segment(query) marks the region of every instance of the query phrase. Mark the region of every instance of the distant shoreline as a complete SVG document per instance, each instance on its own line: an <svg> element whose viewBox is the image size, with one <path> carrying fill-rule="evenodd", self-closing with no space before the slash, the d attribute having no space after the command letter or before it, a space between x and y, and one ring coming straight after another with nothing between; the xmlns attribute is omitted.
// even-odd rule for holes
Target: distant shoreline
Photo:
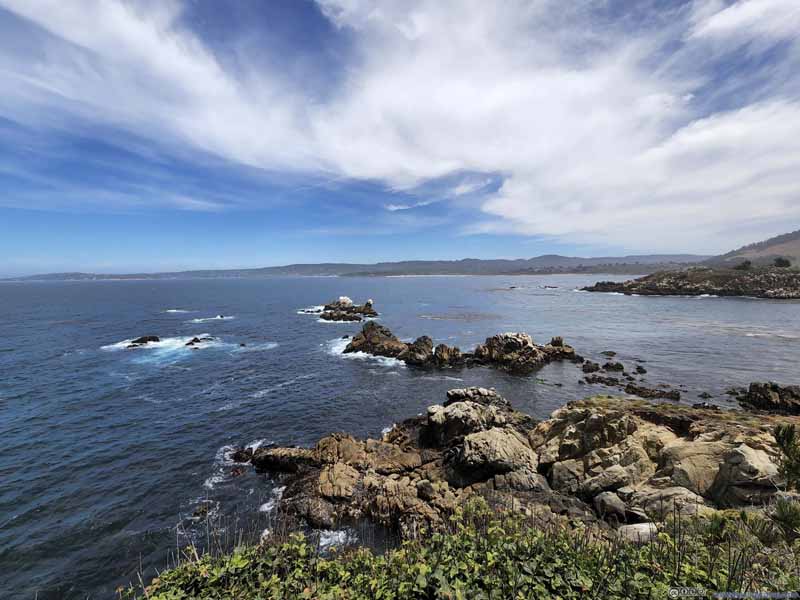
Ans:
<svg viewBox="0 0 800 600"><path fill-rule="evenodd" d="M161 276L145 277L111 277L79 278L37 278L29 277L0 279L0 283L80 283L150 281L203 281L236 280L256 280L278 278L306 278L310 279L337 278L410 278L463 277L529 277L571 275L587 275L634 276L651 274L653 270L644 270L637 272L616 273L612 271L597 271L532 272L524 273L475 273L465 274L443 273L421 274L382 274L378 273L368 274L309 275L299 274L276 274L257 276L187 276L165 277Z"/></svg>

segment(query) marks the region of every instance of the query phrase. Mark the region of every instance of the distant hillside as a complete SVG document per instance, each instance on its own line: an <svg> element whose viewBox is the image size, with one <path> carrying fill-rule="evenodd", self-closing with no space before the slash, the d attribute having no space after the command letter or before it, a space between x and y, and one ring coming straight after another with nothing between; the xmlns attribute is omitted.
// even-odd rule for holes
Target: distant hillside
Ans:
<svg viewBox="0 0 800 600"><path fill-rule="evenodd" d="M379 276L422 275L494 275L576 273L648 274L658 270L680 268L707 260L707 256L681 254L677 255L651 255L589 258L548 255L525 259L499 259L495 260L467 259L451 261L415 261L385 262L368 264L334 263L302 264L248 269L202 270L156 273L112 274L82 273L78 272L43 274L12 279L16 281L65 281L200 278L253 278L271 276Z"/></svg>
<svg viewBox="0 0 800 600"><path fill-rule="evenodd" d="M781 257L789 259L795 267L800 265L800 229L793 232L777 236L764 241L748 245L707 261L712 264L732 266L739 263L746 259L757 265L772 263L775 258Z"/></svg>

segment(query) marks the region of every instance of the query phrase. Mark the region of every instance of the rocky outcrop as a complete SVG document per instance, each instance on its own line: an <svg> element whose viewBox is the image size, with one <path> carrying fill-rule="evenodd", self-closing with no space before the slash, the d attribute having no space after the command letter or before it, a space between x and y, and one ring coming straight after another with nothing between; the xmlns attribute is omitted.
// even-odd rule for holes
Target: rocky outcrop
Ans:
<svg viewBox="0 0 800 600"><path fill-rule="evenodd" d="M573 360L576 356L574 349L564 343L561 337L553 338L550 344L538 347L527 333L504 333L487 338L484 343L477 346L472 354L473 363L491 366L508 372L520 374L528 373L554 360Z"/></svg>
<svg viewBox="0 0 800 600"><path fill-rule="evenodd" d="M186 347L196 347L206 342L210 342L215 339L209 336L205 336L203 337L193 337L190 341L185 344Z"/></svg>
<svg viewBox="0 0 800 600"><path fill-rule="evenodd" d="M745 270L703 267L691 267L685 270L658 272L638 279L621 282L604 281L582 289L592 292L608 292L643 295L734 296L744 296L777 299L800 299L800 271L783 268L756 268Z"/></svg>
<svg viewBox="0 0 800 600"><path fill-rule="evenodd" d="M160 341L160 337L153 335L147 335L131 340L125 348L135 348L143 346L149 343L154 343Z"/></svg>
<svg viewBox="0 0 800 600"><path fill-rule="evenodd" d="M705 516L719 508L763 505L781 488L772 429L780 418L740 412L697 409L609 397L597 397L571 403L553 413L552 418L538 423L516 410L492 389L467 388L448 391L446 403L429 407L427 413L397 425L381 439L360 440L345 434L334 434L321 439L314 448L260 448L249 456L256 468L282 478L287 486L279 505L286 515L326 529L344 522L365 518L403 529L442 526L457 505L476 494L487 499L491 504L520 511L546 522L554 520L580 521L601 528L637 525L619 530L624 537L649 531L644 525L676 513ZM780 422L800 422L792 417L782 417Z"/></svg>
<svg viewBox="0 0 800 600"><path fill-rule="evenodd" d="M467 366L488 366L517 374L526 374L552 361L559 360L577 360L578 358L573 348L565 344L562 338L557 337L545 346L536 345L528 334L520 333L504 333L487 338L484 344L478 345L472 353L463 353L459 348L440 344L435 347L432 338L423 335L410 343L401 342L387 327L371 322L364 325L361 332L355 336L345 349L345 353L364 352L378 356L394 357L412 366L434 368L447 368Z"/></svg>
<svg viewBox="0 0 800 600"><path fill-rule="evenodd" d="M739 395L739 401L747 407L770 412L795 415L800 415L800 386L781 386L773 382L764 383L752 382L746 392Z"/></svg>
<svg viewBox="0 0 800 600"><path fill-rule="evenodd" d="M377 317L378 315L373 306L373 302L370 298L362 305L355 305L351 299L346 296L342 296L337 300L325 305L320 315L320 319L331 321L352 321L356 322L361 321L366 317Z"/></svg>
<svg viewBox="0 0 800 600"><path fill-rule="evenodd" d="M401 341L386 327L371 321L363 325L362 331L355 335L344 349L344 353L363 352L377 356L392 357L397 357L408 349L408 344Z"/></svg>

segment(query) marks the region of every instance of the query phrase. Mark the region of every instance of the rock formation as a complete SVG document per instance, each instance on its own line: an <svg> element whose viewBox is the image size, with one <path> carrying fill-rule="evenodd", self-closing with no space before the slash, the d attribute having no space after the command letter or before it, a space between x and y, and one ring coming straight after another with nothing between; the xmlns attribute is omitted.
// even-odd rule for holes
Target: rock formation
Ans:
<svg viewBox="0 0 800 600"><path fill-rule="evenodd" d="M754 268L750 270L743 270L705 267L691 267L685 270L658 272L638 279L621 282L603 281L582 289L592 292L611 292L642 295L682 295L745 296L778 299L800 299L800 271L783 268Z"/></svg>
<svg viewBox="0 0 800 600"><path fill-rule="evenodd" d="M320 315L320 319L331 321L361 321L365 317L376 317L378 315L373 306L373 302L370 298L362 305L355 305L351 299L346 296L339 297L339 299L325 305Z"/></svg>
<svg viewBox="0 0 800 600"><path fill-rule="evenodd" d="M747 407L770 412L796 415L800 415L800 386L781 386L773 382L762 383L753 381L745 392L739 395L739 401Z"/></svg>
<svg viewBox="0 0 800 600"><path fill-rule="evenodd" d="M490 389L470 388L448 391L446 403L430 406L426 414L403 421L380 439L360 440L345 434L333 434L320 440L314 448L260 448L248 456L256 469L283 478L286 488L279 505L284 514L319 528L332 528L344 522L365 518L406 530L423 525L437 529L459 503L476 494L485 497L491 504L520 511L545 521L557 519L592 523L600 528L654 522L676 511L688 515L708 515L718 508L756 506L770 500L780 489L775 442L771 432L779 417L666 405L601 396L574 402L554 412L550 419L537 423L530 417L511 408L509 402ZM619 530L624 536L645 530L640 527ZM783 416L783 422L800 420Z"/></svg>
<svg viewBox="0 0 800 600"><path fill-rule="evenodd" d="M432 339L427 336L422 336L410 343L401 342L387 327L369 321L363 327L361 332L353 337L345 349L344 353L363 352L374 355L397 358L412 366L438 368L469 366L488 366L518 374L528 373L554 360L577 360L577 356L573 348L565 344L562 338L557 337L545 346L536 345L530 336L524 333L509 333L499 334L488 338L471 353L463 353L459 348L440 344L434 348Z"/></svg>

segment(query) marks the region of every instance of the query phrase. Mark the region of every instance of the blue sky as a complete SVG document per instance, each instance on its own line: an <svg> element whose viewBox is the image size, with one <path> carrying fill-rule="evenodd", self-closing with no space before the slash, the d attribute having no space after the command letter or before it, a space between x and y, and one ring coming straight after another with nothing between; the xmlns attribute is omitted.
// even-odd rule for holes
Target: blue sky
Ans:
<svg viewBox="0 0 800 600"><path fill-rule="evenodd" d="M0 275L72 270L108 272L261 266L305 262L535 256L544 253L588 255L667 252L715 253L800 227L800 4L795 0L606 0L566 3L561 0L410 0L406 2L351 0L0 0Z"/></svg>

